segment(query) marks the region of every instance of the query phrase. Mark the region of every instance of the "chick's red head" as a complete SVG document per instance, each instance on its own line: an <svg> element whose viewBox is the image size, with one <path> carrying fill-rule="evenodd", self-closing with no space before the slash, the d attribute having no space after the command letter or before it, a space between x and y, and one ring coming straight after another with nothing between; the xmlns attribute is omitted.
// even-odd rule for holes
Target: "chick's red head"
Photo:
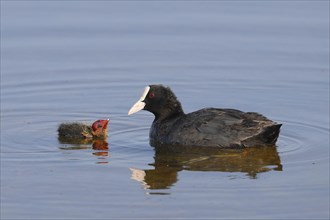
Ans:
<svg viewBox="0 0 330 220"><path fill-rule="evenodd" d="M95 131L99 129L107 129L108 124L109 120L109 119L105 120L98 120L93 123L92 126L93 131Z"/></svg>

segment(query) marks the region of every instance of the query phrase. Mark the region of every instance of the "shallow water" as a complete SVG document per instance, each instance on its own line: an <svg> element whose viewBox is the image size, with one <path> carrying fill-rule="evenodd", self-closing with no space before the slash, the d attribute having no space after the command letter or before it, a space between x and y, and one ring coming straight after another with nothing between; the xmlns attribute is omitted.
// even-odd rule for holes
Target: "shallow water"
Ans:
<svg viewBox="0 0 330 220"><path fill-rule="evenodd" d="M4 1L1 5L1 219L85 218L89 219L130 218L196 218L303 219L329 218L329 1L227 2L160 2L72 1L68 2ZM176 154L170 153L156 154L148 142L148 131L154 117L149 113L141 112L129 117L126 112L140 96L145 86L153 83L162 83L171 87L181 101L185 111L189 112L205 107L237 108L246 111L255 111L283 124L276 148L230 151L214 154ZM94 150L91 143L73 145L59 142L56 131L59 123L74 121L90 121L110 117L108 144L109 150Z"/></svg>

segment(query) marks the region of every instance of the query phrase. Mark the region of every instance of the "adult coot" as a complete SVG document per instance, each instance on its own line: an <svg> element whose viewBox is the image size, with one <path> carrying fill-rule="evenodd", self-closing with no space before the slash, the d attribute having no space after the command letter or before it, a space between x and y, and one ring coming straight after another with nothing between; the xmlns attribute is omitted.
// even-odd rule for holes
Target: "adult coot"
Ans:
<svg viewBox="0 0 330 220"><path fill-rule="evenodd" d="M129 111L128 116L141 110L146 110L152 112L155 117L150 130L150 144L155 147L163 146L202 147L233 148L240 148L260 146L273 146L277 140L280 130L281 125L268 119L261 114L250 112L243 112L239 110L231 109L205 108L185 115L180 102L170 88L162 85L151 85L146 87L141 97L132 107Z"/></svg>

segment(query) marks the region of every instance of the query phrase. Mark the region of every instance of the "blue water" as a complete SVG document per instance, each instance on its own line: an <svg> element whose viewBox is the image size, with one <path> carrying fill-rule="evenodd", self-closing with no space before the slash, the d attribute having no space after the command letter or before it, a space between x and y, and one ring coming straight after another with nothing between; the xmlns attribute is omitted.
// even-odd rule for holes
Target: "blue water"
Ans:
<svg viewBox="0 0 330 220"><path fill-rule="evenodd" d="M133 1L1 1L1 219L121 219L151 218L224 219L329 219L329 1L169 1L165 2ZM261 113L283 125L276 149L224 153L216 155L157 155L149 144L148 135L153 116L146 111L127 117L128 110L140 96L145 85L160 83L170 86L182 103L185 113L205 107L234 108ZM89 143L77 145L60 142L57 137L57 127L61 122L92 121L110 118L108 143L109 150L94 150Z"/></svg>

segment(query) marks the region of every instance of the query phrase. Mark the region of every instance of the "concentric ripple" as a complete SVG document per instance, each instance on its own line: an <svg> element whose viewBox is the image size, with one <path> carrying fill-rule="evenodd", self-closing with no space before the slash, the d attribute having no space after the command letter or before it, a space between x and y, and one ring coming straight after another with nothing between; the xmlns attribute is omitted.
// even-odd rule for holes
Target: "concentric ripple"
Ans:
<svg viewBox="0 0 330 220"><path fill-rule="evenodd" d="M279 152L281 157L287 161L286 163L296 163L315 162L323 160L329 159L329 129L327 128L299 122L291 121L284 121L280 137L277 143Z"/></svg>
<svg viewBox="0 0 330 220"><path fill-rule="evenodd" d="M128 72L133 70L129 68L117 68L64 69L59 69L52 72L32 72L17 73L5 76L6 82L3 86L2 107L1 115L2 125L2 152L6 153L11 152L29 153L54 152L63 147L57 140L57 127L61 122L84 121L93 121L97 119L110 118L108 143L113 157L118 156L121 160L138 161L148 164L154 150L149 146L148 136L153 117L150 113L144 112L134 116L127 116L126 112L136 99L143 88L140 82L129 83L130 91L125 90L126 86L122 77ZM283 164L297 164L320 161L329 159L329 149L327 145L329 141L329 128L311 123L309 118L300 121L285 118L280 120L283 125L277 145L279 154ZM211 83L198 85L191 82L184 83L183 77L172 85L181 87L186 85L187 89L181 90L181 95L190 96L186 93L193 93L192 88L200 90L202 96L210 93L205 88L214 89L219 85L213 80L214 76L209 75ZM226 75L226 81L220 82L223 92L230 100L235 98L235 92L240 88L244 88L244 81L235 79L229 79L230 75ZM259 87L253 84L255 89L250 91L255 95L259 90L272 89L269 85ZM295 87L283 87L288 91L307 87L296 83ZM195 106L196 101L187 99L191 107ZM259 97L261 103L267 104L268 99ZM304 104L303 100L298 99L294 104L299 105ZM108 75L109 72L120 74L118 75ZM56 71L56 77L49 77ZM34 74L34 79L28 76ZM228 106L233 101L227 101ZM150 67L154 71L157 67ZM282 102L291 100L278 100ZM18 82L16 78L22 78ZM252 88L247 86L248 90Z"/></svg>

